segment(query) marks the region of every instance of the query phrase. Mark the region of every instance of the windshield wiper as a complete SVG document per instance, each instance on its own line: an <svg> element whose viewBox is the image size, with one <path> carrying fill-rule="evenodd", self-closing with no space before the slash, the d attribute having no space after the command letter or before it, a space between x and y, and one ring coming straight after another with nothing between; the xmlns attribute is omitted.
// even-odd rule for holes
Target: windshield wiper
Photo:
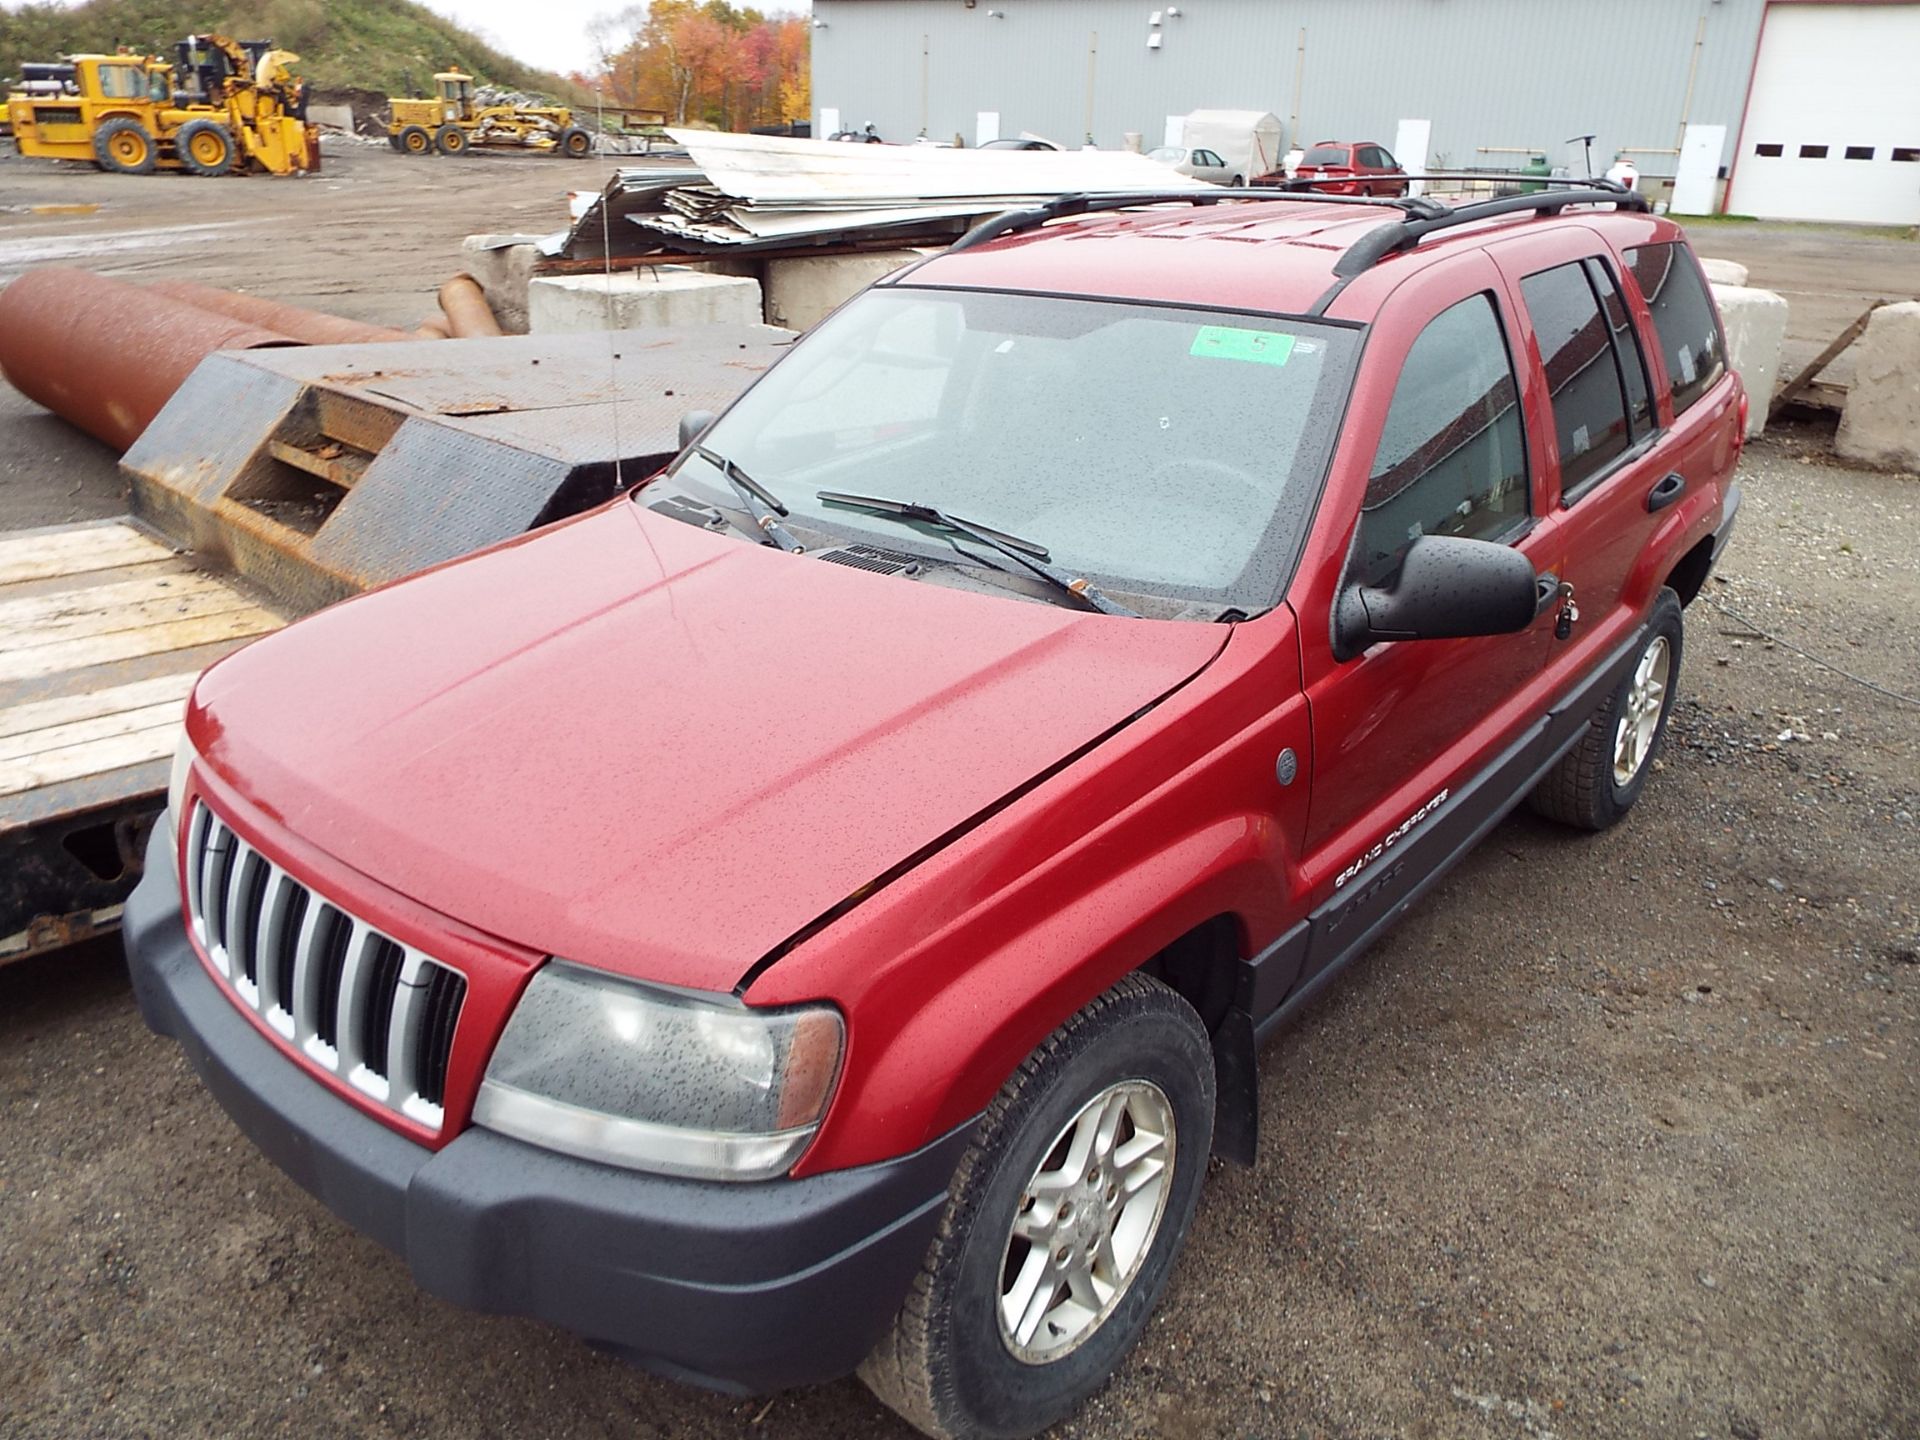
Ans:
<svg viewBox="0 0 1920 1440"><path fill-rule="evenodd" d="M784 551L797 554L804 553L804 547L779 521L790 512L776 495L750 476L731 460L701 445L694 445L693 450L721 473L739 497L756 525L770 541Z"/></svg>
<svg viewBox="0 0 1920 1440"><path fill-rule="evenodd" d="M955 531L1006 555L1068 595L1085 603L1100 613L1138 618L1139 613L1105 596L1090 580L1073 576L1050 563L1050 552L1042 545L953 516L934 507L918 503L829 491L818 491L820 501L931 523Z"/></svg>

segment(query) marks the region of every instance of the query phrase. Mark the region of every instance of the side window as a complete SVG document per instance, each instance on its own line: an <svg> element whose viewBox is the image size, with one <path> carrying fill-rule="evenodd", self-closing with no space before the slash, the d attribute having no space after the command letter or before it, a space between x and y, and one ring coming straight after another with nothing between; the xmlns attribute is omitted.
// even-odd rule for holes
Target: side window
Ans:
<svg viewBox="0 0 1920 1440"><path fill-rule="evenodd" d="M130 65L102 65L99 70L101 95L108 98L127 99L143 97L146 93L144 78L141 71Z"/></svg>
<svg viewBox="0 0 1920 1440"><path fill-rule="evenodd" d="M1197 163L1203 166L1218 168L1224 168L1224 161L1216 154L1209 150L1201 149L1194 152L1194 158Z"/></svg>
<svg viewBox="0 0 1920 1440"><path fill-rule="evenodd" d="M1588 273L1599 295L1613 338L1616 355L1625 385L1633 434L1636 439L1657 427L1651 404L1649 379L1637 331L1616 284L1611 266L1603 259L1590 259L1587 263Z"/></svg>
<svg viewBox="0 0 1920 1440"><path fill-rule="evenodd" d="M1669 243L1644 246L1625 252L1625 259L1651 310L1672 387L1673 408L1677 416L1702 396L1725 371L1725 344L1701 274L1686 247Z"/></svg>
<svg viewBox="0 0 1920 1440"><path fill-rule="evenodd" d="M1377 586L1391 580L1412 540L1425 534L1503 540L1519 532L1529 513L1528 480L1517 387L1511 359L1492 298L1484 293L1457 303L1433 319L1412 345L1395 388L1369 480L1361 518L1359 580Z"/></svg>
<svg viewBox="0 0 1920 1440"><path fill-rule="evenodd" d="M1522 278L1521 288L1544 368L1557 433L1562 493L1571 497L1610 466L1631 444L1626 406L1610 333L1584 265L1577 261Z"/></svg>
<svg viewBox="0 0 1920 1440"><path fill-rule="evenodd" d="M1392 156L1382 148L1377 146L1368 146L1361 151L1361 163L1368 168L1387 169L1395 168Z"/></svg>

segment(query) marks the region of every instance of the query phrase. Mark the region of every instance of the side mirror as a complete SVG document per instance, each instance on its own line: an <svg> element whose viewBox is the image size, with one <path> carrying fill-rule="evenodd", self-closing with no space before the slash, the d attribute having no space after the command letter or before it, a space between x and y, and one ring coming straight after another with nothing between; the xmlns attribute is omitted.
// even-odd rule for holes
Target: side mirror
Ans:
<svg viewBox="0 0 1920 1440"><path fill-rule="evenodd" d="M714 412L702 410L695 410L684 413L678 423L678 439L680 447L683 451L696 442L700 437L718 418Z"/></svg>
<svg viewBox="0 0 1920 1440"><path fill-rule="evenodd" d="M1410 545L1391 589L1351 585L1341 592L1335 608L1334 640L1337 659L1346 659L1381 641L1451 638L1509 633L1525 630L1539 613L1538 590L1532 563L1516 549L1499 543L1457 537L1421 536Z"/></svg>

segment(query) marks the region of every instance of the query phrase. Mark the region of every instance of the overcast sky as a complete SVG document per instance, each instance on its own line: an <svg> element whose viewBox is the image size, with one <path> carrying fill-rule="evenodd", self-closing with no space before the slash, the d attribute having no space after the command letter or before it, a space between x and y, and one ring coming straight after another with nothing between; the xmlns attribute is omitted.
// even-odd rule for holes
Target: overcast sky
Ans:
<svg viewBox="0 0 1920 1440"><path fill-rule="evenodd" d="M424 0L430 8L475 31L507 53L528 64L563 73L588 67L598 58L587 31L595 16L617 16L628 6L620 0L454 0ZM770 13L778 11L802 11L808 8L807 0L760 0L760 8Z"/></svg>

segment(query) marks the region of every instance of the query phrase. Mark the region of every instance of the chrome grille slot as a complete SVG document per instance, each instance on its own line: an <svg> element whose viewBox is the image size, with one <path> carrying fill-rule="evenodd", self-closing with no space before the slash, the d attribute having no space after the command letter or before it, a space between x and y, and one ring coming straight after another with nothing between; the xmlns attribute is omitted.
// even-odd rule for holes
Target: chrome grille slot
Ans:
<svg viewBox="0 0 1920 1440"><path fill-rule="evenodd" d="M197 802L188 820L186 889L189 927L237 1004L258 1014L312 1065L339 1076L386 1107L436 1131L442 1123L447 1069L467 982L463 974L382 933L289 875L247 843L206 806Z"/></svg>

